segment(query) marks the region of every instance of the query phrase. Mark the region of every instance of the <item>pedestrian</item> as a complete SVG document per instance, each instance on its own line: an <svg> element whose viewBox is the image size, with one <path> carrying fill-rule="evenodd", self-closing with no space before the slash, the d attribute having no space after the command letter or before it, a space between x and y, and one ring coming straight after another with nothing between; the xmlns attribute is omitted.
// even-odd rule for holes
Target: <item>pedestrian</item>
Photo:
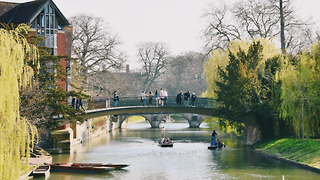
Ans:
<svg viewBox="0 0 320 180"><path fill-rule="evenodd" d="M190 91L188 91L184 93L184 105L186 106L190 105L188 103L188 101L190 97Z"/></svg>
<svg viewBox="0 0 320 180"><path fill-rule="evenodd" d="M83 107L83 102L81 98L79 100L79 110L81 107L84 112L85 110Z"/></svg>
<svg viewBox="0 0 320 180"><path fill-rule="evenodd" d="M145 91L142 91L141 96L142 105L145 106L146 96Z"/></svg>
<svg viewBox="0 0 320 180"><path fill-rule="evenodd" d="M74 107L75 107L76 103L76 98L74 97L72 97L72 101L71 106Z"/></svg>
<svg viewBox="0 0 320 180"><path fill-rule="evenodd" d="M183 92L182 91L179 93L178 94L176 97L176 100L177 106L181 106L181 102L183 97Z"/></svg>
<svg viewBox="0 0 320 180"><path fill-rule="evenodd" d="M163 106L164 94L164 92L162 88L161 88L160 92L161 106Z"/></svg>
<svg viewBox="0 0 320 180"><path fill-rule="evenodd" d="M157 89L155 92L156 106L158 106L160 98L160 95Z"/></svg>
<svg viewBox="0 0 320 180"><path fill-rule="evenodd" d="M215 136L218 134L214 131L216 130L213 130L211 138L211 146L217 145L216 144L215 139Z"/></svg>
<svg viewBox="0 0 320 180"><path fill-rule="evenodd" d="M148 95L149 102L149 106L153 105L152 104L153 94L151 90Z"/></svg>
<svg viewBox="0 0 320 180"><path fill-rule="evenodd" d="M76 108L79 109L80 109L79 106L80 103L78 98L76 101Z"/></svg>
<svg viewBox="0 0 320 180"><path fill-rule="evenodd" d="M164 97L164 103L166 107L167 105L168 94L166 90L165 89L163 93Z"/></svg>
<svg viewBox="0 0 320 180"><path fill-rule="evenodd" d="M114 107L118 107L119 97L116 90L115 92L114 90L114 100L115 102Z"/></svg>
<svg viewBox="0 0 320 180"><path fill-rule="evenodd" d="M193 91L191 98L191 106L194 107L195 107L195 101L197 97Z"/></svg>

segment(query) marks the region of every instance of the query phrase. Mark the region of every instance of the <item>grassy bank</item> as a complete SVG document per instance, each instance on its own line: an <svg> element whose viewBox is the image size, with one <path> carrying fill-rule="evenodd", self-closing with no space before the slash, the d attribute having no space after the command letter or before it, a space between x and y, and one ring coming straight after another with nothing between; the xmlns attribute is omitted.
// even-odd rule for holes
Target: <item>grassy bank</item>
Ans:
<svg viewBox="0 0 320 180"><path fill-rule="evenodd" d="M141 122L145 120L145 118L141 116L132 116L128 118L130 123Z"/></svg>
<svg viewBox="0 0 320 180"><path fill-rule="evenodd" d="M253 145L253 149L257 150L258 151L276 156L282 158L294 161L299 163L308 165L312 167L319 168L320 170L320 140L318 139L313 139L307 140L303 143L301 139L300 140L296 138L277 138L279 139L275 139L262 141Z"/></svg>

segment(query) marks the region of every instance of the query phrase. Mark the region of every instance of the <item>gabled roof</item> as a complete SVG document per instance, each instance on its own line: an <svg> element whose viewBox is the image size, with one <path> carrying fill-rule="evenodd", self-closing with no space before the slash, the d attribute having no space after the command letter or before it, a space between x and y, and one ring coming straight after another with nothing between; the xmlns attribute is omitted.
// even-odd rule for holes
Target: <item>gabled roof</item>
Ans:
<svg viewBox="0 0 320 180"><path fill-rule="evenodd" d="M0 22L6 23L7 24L11 24L11 23L15 24L26 23L33 21L41 12L45 6L49 3L56 9L56 17L58 17L61 21L61 23L65 26L69 26L70 24L54 3L52 0L37 0L28 2L22 3L20 3L0 2Z"/></svg>

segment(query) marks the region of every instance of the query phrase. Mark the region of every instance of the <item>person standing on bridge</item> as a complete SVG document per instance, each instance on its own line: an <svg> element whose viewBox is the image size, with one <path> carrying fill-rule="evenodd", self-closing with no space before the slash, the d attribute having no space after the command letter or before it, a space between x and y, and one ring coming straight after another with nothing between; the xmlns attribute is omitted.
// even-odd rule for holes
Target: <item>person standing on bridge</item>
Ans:
<svg viewBox="0 0 320 180"><path fill-rule="evenodd" d="M149 106L153 106L152 105L153 94L151 90L148 95L149 102Z"/></svg>
<svg viewBox="0 0 320 180"><path fill-rule="evenodd" d="M119 100L119 96L117 95L117 91L114 91L114 97L115 105L113 106L117 107L118 105Z"/></svg>
<svg viewBox="0 0 320 180"><path fill-rule="evenodd" d="M162 88L161 88L160 92L161 106L163 106L163 105L164 101L163 103L164 99L164 92Z"/></svg>
<svg viewBox="0 0 320 180"><path fill-rule="evenodd" d="M195 101L197 97L194 92L193 94L192 92L191 100L191 104L189 104L193 107L195 107Z"/></svg>
<svg viewBox="0 0 320 180"><path fill-rule="evenodd" d="M217 145L216 144L215 139L215 136L218 134L214 131L216 130L213 130L211 138L211 146Z"/></svg>
<svg viewBox="0 0 320 180"><path fill-rule="evenodd" d="M188 100L190 97L190 91L186 91L188 92L184 93L184 104L185 106L189 106Z"/></svg>
<svg viewBox="0 0 320 180"><path fill-rule="evenodd" d="M183 92L182 91L177 95L176 100L177 106L181 106L181 102L183 97Z"/></svg>
<svg viewBox="0 0 320 180"><path fill-rule="evenodd" d="M168 94L166 90L165 89L163 93L164 95L164 103L166 107L167 105Z"/></svg>
<svg viewBox="0 0 320 180"><path fill-rule="evenodd" d="M158 106L160 98L160 95L157 89L155 92L156 106Z"/></svg>
<svg viewBox="0 0 320 180"><path fill-rule="evenodd" d="M145 91L142 91L141 95L142 105L145 106L146 96Z"/></svg>

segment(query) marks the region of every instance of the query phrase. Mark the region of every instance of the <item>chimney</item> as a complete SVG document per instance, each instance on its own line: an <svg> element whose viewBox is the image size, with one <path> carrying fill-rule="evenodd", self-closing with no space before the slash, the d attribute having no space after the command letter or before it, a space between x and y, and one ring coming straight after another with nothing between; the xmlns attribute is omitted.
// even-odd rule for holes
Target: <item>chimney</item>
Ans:
<svg viewBox="0 0 320 180"><path fill-rule="evenodd" d="M126 73L129 73L130 72L129 68L129 64L127 64L126 67Z"/></svg>

